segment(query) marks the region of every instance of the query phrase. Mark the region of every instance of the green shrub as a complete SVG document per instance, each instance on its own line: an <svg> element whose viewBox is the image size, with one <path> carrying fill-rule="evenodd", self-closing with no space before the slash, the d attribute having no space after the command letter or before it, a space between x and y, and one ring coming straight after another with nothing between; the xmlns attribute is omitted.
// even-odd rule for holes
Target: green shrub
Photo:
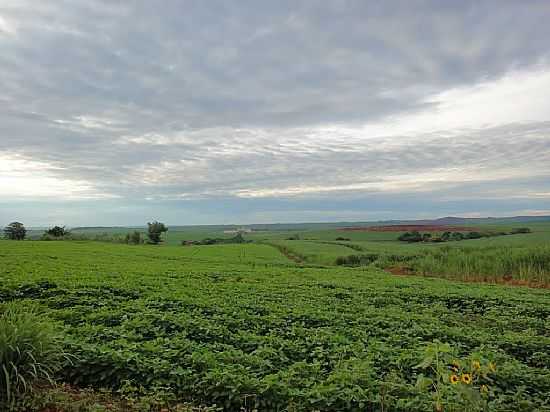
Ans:
<svg viewBox="0 0 550 412"><path fill-rule="evenodd" d="M138 231L134 231L134 232L126 234L125 239L125 243L130 244L137 245L142 244L144 243L144 239L142 237L141 233Z"/></svg>
<svg viewBox="0 0 550 412"><path fill-rule="evenodd" d="M516 228L511 231L510 234L522 234L531 233L531 231L530 229L526 227L521 227L523 228Z"/></svg>
<svg viewBox="0 0 550 412"><path fill-rule="evenodd" d="M403 234L398 237L398 240L402 241L411 242L421 242L423 239L422 235L417 231L413 231L411 232L407 232Z"/></svg>
<svg viewBox="0 0 550 412"><path fill-rule="evenodd" d="M476 231L470 231L472 232L468 232L465 236L466 239L478 239L483 237L485 236L481 233Z"/></svg>
<svg viewBox="0 0 550 412"><path fill-rule="evenodd" d="M60 340L52 323L43 318L31 307L25 306L20 303L13 302L0 306L0 410L11 410L21 401L24 395L32 391L33 385L37 383L51 383L53 373L59 368L66 357L60 349Z"/></svg>
<svg viewBox="0 0 550 412"><path fill-rule="evenodd" d="M451 235L450 241L451 240L456 241L460 241L464 239L464 235L460 232L453 232Z"/></svg>

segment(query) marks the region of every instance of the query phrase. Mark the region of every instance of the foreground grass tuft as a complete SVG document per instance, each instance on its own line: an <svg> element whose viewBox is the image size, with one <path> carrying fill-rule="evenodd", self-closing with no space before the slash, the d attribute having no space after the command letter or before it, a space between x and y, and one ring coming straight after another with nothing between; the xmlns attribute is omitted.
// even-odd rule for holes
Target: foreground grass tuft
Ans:
<svg viewBox="0 0 550 412"><path fill-rule="evenodd" d="M0 410L13 410L26 394L32 391L33 385L40 383L52 383L52 374L60 367L63 356L60 348L60 341L52 324L41 316L31 307L12 302L0 306Z"/></svg>

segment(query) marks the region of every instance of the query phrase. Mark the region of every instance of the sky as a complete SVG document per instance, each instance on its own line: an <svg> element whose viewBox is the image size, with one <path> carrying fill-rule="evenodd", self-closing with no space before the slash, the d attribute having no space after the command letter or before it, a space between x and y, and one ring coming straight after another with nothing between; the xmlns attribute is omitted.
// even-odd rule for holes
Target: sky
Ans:
<svg viewBox="0 0 550 412"><path fill-rule="evenodd" d="M19 220L30 226L139 225L156 218L169 224L233 224L289 222L361 221L458 216L550 215L550 1L443 1L245 0L181 0L115 2L108 0L1 0L0 9L0 225Z"/></svg>

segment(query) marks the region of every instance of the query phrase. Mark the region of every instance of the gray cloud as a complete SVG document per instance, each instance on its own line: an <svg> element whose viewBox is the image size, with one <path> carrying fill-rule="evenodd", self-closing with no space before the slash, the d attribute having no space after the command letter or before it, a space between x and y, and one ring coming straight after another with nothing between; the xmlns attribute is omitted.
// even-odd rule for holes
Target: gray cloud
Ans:
<svg viewBox="0 0 550 412"><path fill-rule="evenodd" d="M35 2L19 0L0 4L0 90L0 159L16 156L41 165L23 183L43 176L88 187L73 196L116 196L129 201L148 198L157 201L260 198L279 199L301 197L322 199L340 195L350 199L375 194L443 192L449 198L463 197L478 185L493 185L497 198L518 194L528 200L550 191L536 182L550 176L550 113L522 119L488 125L440 126L432 130L377 132L421 113L436 115L442 105L432 99L439 93L494 82L511 73L531 71L547 72L550 5L547 1L500 1L443 3L434 1L369 3L364 1L236 2L167 1L163 2L51 1ZM30 189L20 197L34 200ZM363 128L370 124L383 125L375 129ZM513 183L522 180L522 191Z"/></svg>

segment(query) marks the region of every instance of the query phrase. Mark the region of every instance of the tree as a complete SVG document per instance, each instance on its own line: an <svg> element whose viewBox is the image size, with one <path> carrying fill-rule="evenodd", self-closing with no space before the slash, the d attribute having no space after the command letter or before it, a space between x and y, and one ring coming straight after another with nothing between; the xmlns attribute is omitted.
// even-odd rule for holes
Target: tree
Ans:
<svg viewBox="0 0 550 412"><path fill-rule="evenodd" d="M246 243L246 241L243 236L242 233L238 233L236 236L230 239L229 240L227 243Z"/></svg>
<svg viewBox="0 0 550 412"><path fill-rule="evenodd" d="M161 237L162 233L167 232L168 228L162 223L157 221L155 221L151 223L148 223L148 231L147 235L149 238L149 243L152 244L158 244L162 241Z"/></svg>
<svg viewBox="0 0 550 412"><path fill-rule="evenodd" d="M65 229L65 226L62 227L58 226L54 226L46 231L45 233L50 236L58 238L63 237L69 234L69 231Z"/></svg>
<svg viewBox="0 0 550 412"><path fill-rule="evenodd" d="M13 222L4 228L4 234L7 239L14 240L21 240L25 239L26 235L26 230L23 224L19 222Z"/></svg>

